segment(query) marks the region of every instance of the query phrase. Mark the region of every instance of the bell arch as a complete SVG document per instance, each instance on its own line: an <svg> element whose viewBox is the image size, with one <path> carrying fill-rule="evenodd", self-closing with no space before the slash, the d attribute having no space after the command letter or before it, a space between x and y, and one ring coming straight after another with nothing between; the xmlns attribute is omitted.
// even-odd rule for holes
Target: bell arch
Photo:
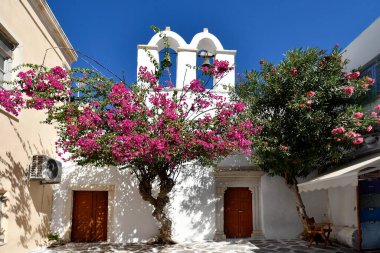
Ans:
<svg viewBox="0 0 380 253"><path fill-rule="evenodd" d="M187 44L183 38L178 34L167 29L171 29L170 28L166 28L167 30L161 32L164 34L165 34L168 39L169 45L174 51L178 51L178 47L183 48L187 47ZM158 47L158 51L160 51L165 48L164 43L162 36L161 38L159 33L156 33L151 39L148 44L148 46L156 46Z"/></svg>
<svg viewBox="0 0 380 253"><path fill-rule="evenodd" d="M203 32L199 33L196 34L193 38L190 44L191 49L192 48L196 48L199 50L206 50L215 53L215 51L220 50L224 50L224 49L221 43L217 37L210 33L209 33L207 28L205 28Z"/></svg>

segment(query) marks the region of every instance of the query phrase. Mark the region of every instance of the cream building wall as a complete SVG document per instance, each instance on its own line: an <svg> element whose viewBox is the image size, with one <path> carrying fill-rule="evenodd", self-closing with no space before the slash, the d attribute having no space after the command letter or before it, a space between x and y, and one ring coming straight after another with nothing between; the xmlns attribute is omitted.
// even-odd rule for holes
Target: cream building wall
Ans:
<svg viewBox="0 0 380 253"><path fill-rule="evenodd" d="M23 110L18 117L12 116L0 107L0 191L6 198L6 202L2 204L0 227L4 230L4 240L0 244L0 252L26 252L30 249L45 242L50 229L52 197L52 185L42 185L38 182L28 182L26 178L29 162L32 155L41 154L55 157L55 148L56 134L53 126L39 123L44 119L45 115L43 111ZM10 35L18 45L13 51L13 56L11 62L12 67L25 63L42 64L46 49L54 47L72 47L52 13L45 0L1 0L0 17L1 31ZM68 68L77 56L72 51L61 49L52 49L46 55L45 66L61 66ZM15 74L8 74L8 79L14 78Z"/></svg>

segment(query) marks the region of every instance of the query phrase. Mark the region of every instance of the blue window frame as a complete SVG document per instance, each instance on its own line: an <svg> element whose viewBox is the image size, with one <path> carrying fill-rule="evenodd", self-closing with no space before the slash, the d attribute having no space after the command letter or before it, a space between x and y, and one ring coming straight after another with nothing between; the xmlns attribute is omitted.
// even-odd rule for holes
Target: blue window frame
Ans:
<svg viewBox="0 0 380 253"><path fill-rule="evenodd" d="M364 100L364 102L365 104L370 102L376 99L380 96L380 62L375 62L361 71L361 76L368 76L376 80L371 90L369 91L368 92Z"/></svg>

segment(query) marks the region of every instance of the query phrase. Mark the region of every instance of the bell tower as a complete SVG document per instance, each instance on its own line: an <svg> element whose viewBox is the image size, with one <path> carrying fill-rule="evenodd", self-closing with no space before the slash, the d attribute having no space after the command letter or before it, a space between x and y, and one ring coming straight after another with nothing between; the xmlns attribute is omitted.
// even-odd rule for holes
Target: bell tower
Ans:
<svg viewBox="0 0 380 253"><path fill-rule="evenodd" d="M176 57L176 65L175 88L181 90L184 84L188 84L193 80L197 78L197 70L194 68L197 64L197 57L201 57L206 60L210 61L211 57L215 60L227 60L230 66L234 66L235 60L236 50L225 50L217 37L209 32L207 28L204 28L202 32L198 33L194 36L189 44L178 34L170 30L170 27L166 27L166 29L161 33L165 34L168 39L170 48L176 53L170 57ZM147 45L138 45L137 64L137 71L140 66L144 66L148 68L148 70L154 70L154 66L151 62L149 55L159 62L160 60L160 52L164 47L163 37L157 32L151 39ZM220 92L228 91L228 87L233 87L235 84L235 70L232 70L223 77L213 89ZM212 65L212 61L208 63Z"/></svg>

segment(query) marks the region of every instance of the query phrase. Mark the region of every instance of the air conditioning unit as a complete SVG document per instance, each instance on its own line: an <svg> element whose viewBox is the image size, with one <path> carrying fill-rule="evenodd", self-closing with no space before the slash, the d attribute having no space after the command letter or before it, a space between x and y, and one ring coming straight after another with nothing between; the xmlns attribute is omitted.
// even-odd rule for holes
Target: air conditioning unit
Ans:
<svg viewBox="0 0 380 253"><path fill-rule="evenodd" d="M30 166L29 167L29 180L39 181L43 184L53 184L60 183L61 181L62 170L62 166L61 162L58 161L45 155L34 155L32 158L32 162Z"/></svg>

